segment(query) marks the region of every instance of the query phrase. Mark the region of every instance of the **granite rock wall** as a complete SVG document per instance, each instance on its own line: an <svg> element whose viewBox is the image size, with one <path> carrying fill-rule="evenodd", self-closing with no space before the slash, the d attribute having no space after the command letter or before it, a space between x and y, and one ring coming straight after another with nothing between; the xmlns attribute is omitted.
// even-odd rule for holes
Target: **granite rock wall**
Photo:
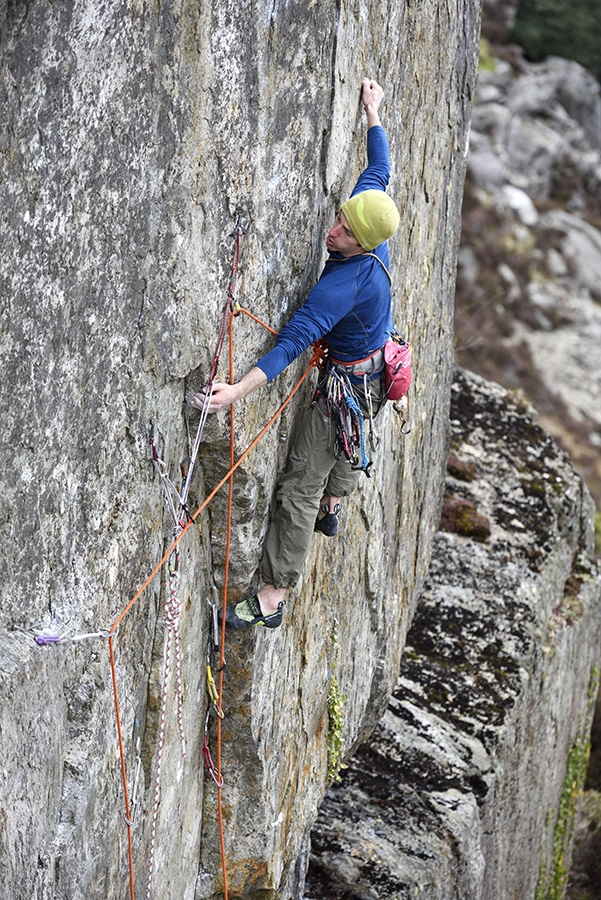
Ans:
<svg viewBox="0 0 601 900"><path fill-rule="evenodd" d="M127 844L107 632L170 544L172 527L149 448L150 432L173 480L188 450L184 401L207 379L226 293L238 213L247 225L238 284L238 300L277 330L300 304L323 264L325 231L366 160L359 88L362 76L376 77L387 89L382 114L389 135L393 168L391 190L402 211L401 227L391 246L397 323L414 344L415 368L410 434L402 437L391 412L380 420L381 464L345 509L345 535L333 545L316 539L284 627L276 634L228 638L223 752L225 836L231 897L291 897L302 881L303 847L328 781L328 704L334 676L346 700L338 738L347 754L375 725L395 684L405 633L427 566L439 512L447 451L453 296L462 191L479 30L479 3L314 2L223 3L102 0L31 1L0 4L0 242L0 401L4 444L0 520L3 547L0 612L4 651L0 660L0 879L12 900L89 897L122 898L128 890ZM154 896L216 899L223 891L213 782L203 771L202 748L207 701L205 666L211 619L209 605L224 583L225 492L199 518L181 543L180 626L186 757L181 756L171 674L152 880ZM113 640L127 779L136 807L132 830L133 888L138 896L146 887L163 670L166 576L157 575L123 620ZM311 389L308 384L236 474L229 594L235 596L254 576L275 480ZM236 411L235 454L245 449L305 369L305 358ZM207 425L190 502L196 507L229 468L228 424L224 414ZM241 316L235 323L234 373L243 374L274 339ZM62 638L40 647L40 634ZM208 735L215 754L214 717Z"/></svg>

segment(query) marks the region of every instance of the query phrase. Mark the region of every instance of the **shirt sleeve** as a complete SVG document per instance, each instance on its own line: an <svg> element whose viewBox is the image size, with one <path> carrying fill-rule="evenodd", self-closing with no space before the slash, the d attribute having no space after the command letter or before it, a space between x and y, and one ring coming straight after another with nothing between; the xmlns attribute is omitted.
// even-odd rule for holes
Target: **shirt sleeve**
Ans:
<svg viewBox="0 0 601 900"><path fill-rule="evenodd" d="M368 166L361 174L352 192L351 196L366 190L374 189L385 191L390 179L390 163L388 142L383 126L375 125L370 128L367 133L367 146Z"/></svg>
<svg viewBox="0 0 601 900"><path fill-rule="evenodd" d="M264 372L270 382L311 344L330 332L339 320L348 313L354 302L356 289L355 285L357 266L351 263L347 266L335 266L330 273L326 272L309 293L306 301L279 333L277 345L255 364Z"/></svg>
<svg viewBox="0 0 601 900"><path fill-rule="evenodd" d="M264 373L270 382L312 343L330 332L351 308L354 302L356 289L355 275L357 266L350 265L336 268L338 271L330 277L325 273L310 292L304 304L280 331L276 347L261 358L256 364ZM367 130L367 149L368 165L358 179L351 196L364 190L375 189L385 191L389 181L390 173L389 149L386 134L382 126L376 125Z"/></svg>

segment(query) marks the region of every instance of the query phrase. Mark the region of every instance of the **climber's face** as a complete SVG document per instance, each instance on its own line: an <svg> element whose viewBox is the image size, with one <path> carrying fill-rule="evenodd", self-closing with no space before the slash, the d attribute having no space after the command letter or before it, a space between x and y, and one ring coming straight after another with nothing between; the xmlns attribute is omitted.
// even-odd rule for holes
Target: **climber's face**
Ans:
<svg viewBox="0 0 601 900"><path fill-rule="evenodd" d="M336 252L345 257L352 256L364 252L363 248L359 244L354 235L344 214L345 213L339 212L336 217L334 224L328 233L326 241L327 248L331 252Z"/></svg>

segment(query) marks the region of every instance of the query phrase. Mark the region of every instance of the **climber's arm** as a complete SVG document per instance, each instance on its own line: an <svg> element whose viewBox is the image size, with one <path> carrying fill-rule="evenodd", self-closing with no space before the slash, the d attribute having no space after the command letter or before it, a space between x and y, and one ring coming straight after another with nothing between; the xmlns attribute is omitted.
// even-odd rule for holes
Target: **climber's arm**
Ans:
<svg viewBox="0 0 601 900"><path fill-rule="evenodd" d="M226 408L239 399L244 397L267 384L267 377L262 370L255 366L235 384L214 383L213 390L208 410L210 412L217 412ZM192 398L191 405L197 409L202 410L205 400L205 390L203 389Z"/></svg>

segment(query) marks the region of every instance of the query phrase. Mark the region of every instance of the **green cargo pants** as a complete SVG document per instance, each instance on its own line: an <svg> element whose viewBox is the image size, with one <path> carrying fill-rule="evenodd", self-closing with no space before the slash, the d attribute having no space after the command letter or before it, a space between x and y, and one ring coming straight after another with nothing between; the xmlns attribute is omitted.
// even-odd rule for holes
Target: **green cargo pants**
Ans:
<svg viewBox="0 0 601 900"><path fill-rule="evenodd" d="M277 486L275 511L265 540L260 567L260 575L264 582L279 588L292 588L299 579L314 533L314 525L319 509L319 502L322 496L346 497L354 490L360 478L366 478L361 469L353 469L342 453L337 459L333 450L335 437L324 400L320 399L307 414ZM374 411L378 409L382 388L380 378L369 382ZM357 385L354 389L364 414L367 415L367 403L363 386ZM365 418L366 441L370 425Z"/></svg>

